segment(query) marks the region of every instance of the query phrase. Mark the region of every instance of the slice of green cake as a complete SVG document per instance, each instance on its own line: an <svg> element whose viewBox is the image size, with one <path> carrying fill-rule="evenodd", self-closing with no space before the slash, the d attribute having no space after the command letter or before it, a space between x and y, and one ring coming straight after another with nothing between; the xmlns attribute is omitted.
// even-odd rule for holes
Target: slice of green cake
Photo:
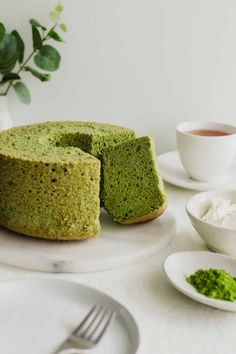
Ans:
<svg viewBox="0 0 236 354"><path fill-rule="evenodd" d="M103 154L105 208L110 215L118 222L124 224L129 224L142 222L150 220L162 214L167 205L167 201L162 180L158 172L156 160L154 140L150 137L141 137L106 149Z"/></svg>

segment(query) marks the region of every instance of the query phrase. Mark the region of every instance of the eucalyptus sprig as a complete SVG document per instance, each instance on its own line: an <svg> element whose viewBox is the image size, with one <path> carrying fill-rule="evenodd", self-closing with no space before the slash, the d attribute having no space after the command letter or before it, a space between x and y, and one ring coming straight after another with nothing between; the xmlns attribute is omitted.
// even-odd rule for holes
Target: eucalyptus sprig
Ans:
<svg viewBox="0 0 236 354"><path fill-rule="evenodd" d="M49 81L51 78L50 72L57 71L60 65L61 57L58 51L50 44L48 44L49 41L64 42L61 36L57 31L57 28L63 32L67 32L67 28L65 24L61 22L61 14L63 11L63 6L59 3L52 12L50 12L49 16L53 24L48 29L43 25L40 24L37 20L33 19L29 21L31 26L32 34L32 41L33 49L29 56L25 59L25 45L23 40L18 31L14 30L10 33L7 33L4 25L0 22L0 96L6 96L11 88L13 87L17 95L23 103L28 104L31 102L31 96L29 90L22 80L21 73L25 72L29 73L38 79L43 82ZM30 64L31 58L34 62L36 68Z"/></svg>

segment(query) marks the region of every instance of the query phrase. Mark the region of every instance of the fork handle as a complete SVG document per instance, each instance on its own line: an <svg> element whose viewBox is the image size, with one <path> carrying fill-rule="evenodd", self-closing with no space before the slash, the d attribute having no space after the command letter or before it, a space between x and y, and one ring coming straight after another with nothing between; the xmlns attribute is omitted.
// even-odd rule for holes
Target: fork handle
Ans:
<svg viewBox="0 0 236 354"><path fill-rule="evenodd" d="M88 353L88 349L89 351L91 349L89 344L88 341L84 340L81 338L76 337L74 334L71 334L69 338L62 344L55 354L77 354Z"/></svg>

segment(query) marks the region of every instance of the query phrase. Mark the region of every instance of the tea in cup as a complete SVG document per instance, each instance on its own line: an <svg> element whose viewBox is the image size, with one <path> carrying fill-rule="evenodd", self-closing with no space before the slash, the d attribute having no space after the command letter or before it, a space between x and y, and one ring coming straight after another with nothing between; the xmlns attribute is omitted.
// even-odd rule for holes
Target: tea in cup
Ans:
<svg viewBox="0 0 236 354"><path fill-rule="evenodd" d="M227 124L211 122L198 121L196 122L187 122L179 124L176 128L177 147L178 149L181 161L186 171L191 178L200 181L208 182L216 180L223 176L228 170L235 160L236 154L236 127Z"/></svg>

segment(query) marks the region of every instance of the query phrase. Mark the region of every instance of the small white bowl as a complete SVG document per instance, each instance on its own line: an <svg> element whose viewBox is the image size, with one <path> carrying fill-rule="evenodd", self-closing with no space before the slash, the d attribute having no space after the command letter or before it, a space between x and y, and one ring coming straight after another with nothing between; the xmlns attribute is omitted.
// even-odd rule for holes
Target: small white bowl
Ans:
<svg viewBox="0 0 236 354"><path fill-rule="evenodd" d="M229 228L216 225L212 224L201 219L203 215L205 215L211 204L212 198L219 197L225 199L230 200L231 203L236 203L236 191L222 191L211 191L199 193L194 196L187 201L186 206L186 210L189 217L193 226L196 230L200 236L205 242L210 250L227 255L232 256L236 256L236 229Z"/></svg>

